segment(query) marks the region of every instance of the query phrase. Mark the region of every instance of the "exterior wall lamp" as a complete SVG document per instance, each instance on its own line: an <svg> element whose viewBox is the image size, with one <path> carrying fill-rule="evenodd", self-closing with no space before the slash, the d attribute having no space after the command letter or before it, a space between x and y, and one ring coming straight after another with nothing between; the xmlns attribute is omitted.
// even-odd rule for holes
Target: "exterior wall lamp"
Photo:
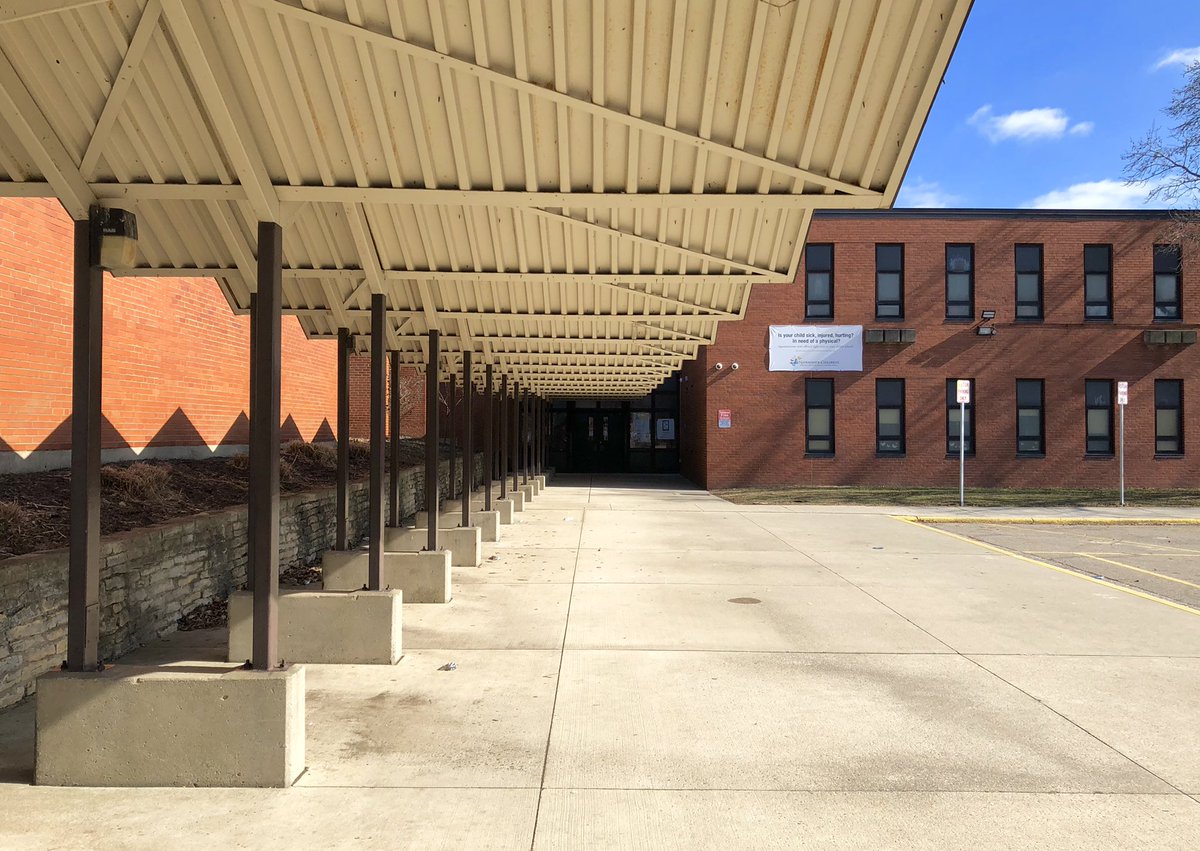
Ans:
<svg viewBox="0 0 1200 851"><path fill-rule="evenodd" d="M128 210L95 206L91 208L90 217L93 262L96 266L109 270L132 267L136 263L138 234L136 215Z"/></svg>

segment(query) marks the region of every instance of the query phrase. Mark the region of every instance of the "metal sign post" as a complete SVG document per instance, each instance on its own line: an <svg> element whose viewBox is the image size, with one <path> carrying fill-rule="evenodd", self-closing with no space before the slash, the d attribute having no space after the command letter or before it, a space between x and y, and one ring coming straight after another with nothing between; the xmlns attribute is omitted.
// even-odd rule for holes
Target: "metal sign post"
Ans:
<svg viewBox="0 0 1200 851"><path fill-rule="evenodd" d="M965 406L970 400L970 380L959 379L956 384L957 394L957 400L960 405L960 439L959 443L960 469L960 507L965 507Z"/></svg>
<svg viewBox="0 0 1200 851"><path fill-rule="evenodd" d="M1125 408L1128 402L1128 381L1120 381L1117 385L1117 401L1119 408L1119 464L1120 486L1120 505L1124 507L1126 503L1125 496Z"/></svg>

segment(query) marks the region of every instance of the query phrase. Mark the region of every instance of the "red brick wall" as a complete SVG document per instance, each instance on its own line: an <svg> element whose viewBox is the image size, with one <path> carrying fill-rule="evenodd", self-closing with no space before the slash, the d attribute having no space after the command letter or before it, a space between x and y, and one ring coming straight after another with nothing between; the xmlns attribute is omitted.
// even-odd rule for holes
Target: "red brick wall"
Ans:
<svg viewBox="0 0 1200 851"><path fill-rule="evenodd" d="M967 486L1117 486L1117 460L1085 457L1084 378L1130 381L1130 402L1126 412L1126 476L1130 486L1193 486L1200 471L1200 346L1146 346L1141 332L1152 327L1195 328L1200 316L1200 252L1184 248L1183 325L1155 326L1152 322L1152 247L1166 222L1144 220L911 218L891 217L816 219L808 241L835 243L835 323L918 329L915 345L865 345L863 373L807 374L835 379L836 457L805 458L804 374L767 371L769 324L805 324L803 284L755 286L745 321L721 325L717 343L707 351L707 362L739 362L740 370L715 372L702 361L688 367L688 423L701 411L706 439L685 449L685 471L711 488L789 483L820 484L955 485L958 477L958 459L945 457L945 379L975 378L977 455L967 460ZM996 337L977 337L973 326L944 320L944 245L949 242L975 242L975 308L997 310ZM1086 325L1082 320L1082 246L1086 243L1113 243L1114 323ZM907 454L901 459L875 456L875 378L906 378ZM878 242L905 243L905 321L891 324L874 320L874 245ZM1013 246L1019 242L1044 243L1044 323L1015 324ZM1154 458L1154 379L1184 379L1185 457ZM1015 378L1044 378L1046 457L1018 458L1015 451ZM732 410L733 428L717 429L717 410ZM690 459L699 452L705 464Z"/></svg>
<svg viewBox="0 0 1200 851"><path fill-rule="evenodd" d="M103 411L105 448L246 444L248 440L248 316L234 316L215 282L208 279L115 279L105 276ZM0 452L68 449L71 390L72 223L55 200L0 200L0 301L5 315L0 323ZM332 439L335 419L336 351L334 342L308 340L294 318L285 317L283 325L282 421L284 439Z"/></svg>
<svg viewBox="0 0 1200 851"><path fill-rule="evenodd" d="M354 440L370 440L370 403L371 383L369 355L352 355L351 359L350 380L350 404L351 412L350 435ZM424 377L415 367L401 367L401 379L407 387L401 416L400 433L402 437L423 437L425 432ZM386 365L385 386L387 395L385 399L385 428L390 436L391 430L390 387L390 365Z"/></svg>

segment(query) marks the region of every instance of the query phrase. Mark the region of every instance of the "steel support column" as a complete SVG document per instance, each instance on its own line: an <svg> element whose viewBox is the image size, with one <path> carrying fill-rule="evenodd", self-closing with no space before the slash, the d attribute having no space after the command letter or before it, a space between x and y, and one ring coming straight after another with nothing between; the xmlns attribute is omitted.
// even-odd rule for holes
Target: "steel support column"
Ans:
<svg viewBox="0 0 1200 851"><path fill-rule="evenodd" d="M337 449L336 486L336 534L335 549L346 550L349 546L349 458L350 436L350 360L352 349L352 338L348 328L338 328L337 376Z"/></svg>
<svg viewBox="0 0 1200 851"><path fill-rule="evenodd" d="M509 421L507 405L508 401L508 376L504 374L501 378L501 388L499 397L497 401L497 415L499 435L498 446L498 453L499 457L498 468L500 483L500 499L508 499L508 473L509 451L508 429Z"/></svg>
<svg viewBox="0 0 1200 851"><path fill-rule="evenodd" d="M457 377L453 372L448 370L448 417L447 422L449 457L448 486L448 499L454 499L457 485L457 443L455 410L457 402Z"/></svg>
<svg viewBox="0 0 1200 851"><path fill-rule="evenodd" d="M531 395L529 391L525 389L520 405L520 440L522 484L526 486L529 482L530 440L530 405Z"/></svg>
<svg viewBox="0 0 1200 851"><path fill-rule="evenodd" d="M495 444L493 432L494 423L493 410L494 397L493 374L493 365L489 363L485 368L484 425L484 460L483 464L484 494L484 511L492 511L492 485L495 469L494 448Z"/></svg>
<svg viewBox="0 0 1200 851"><path fill-rule="evenodd" d="M101 424L103 312L103 272L95 262L98 258L90 220L74 222L71 463L67 641L67 668L72 671L95 671L99 666L100 508Z"/></svg>
<svg viewBox="0 0 1200 851"><path fill-rule="evenodd" d="M256 428L263 418L254 410L258 403L256 365L258 361L256 341L257 333L258 300L257 293L251 292L249 298L249 399L248 404L249 428L249 446L255 445ZM247 559L245 587L247 591L254 591L254 537L256 526L255 501L248 496L247 507Z"/></svg>
<svg viewBox="0 0 1200 851"><path fill-rule="evenodd" d="M390 355L390 425L389 434L390 440L388 510L388 526L399 527L401 523L400 472L401 369L400 352L394 350Z"/></svg>
<svg viewBox="0 0 1200 851"><path fill-rule="evenodd" d="M428 521L427 550L438 551L438 535L439 485L438 478L439 456L438 440L439 422L439 332L432 329L429 333L428 354L428 362L426 372L426 406L425 467L424 487L425 505Z"/></svg>
<svg viewBox="0 0 1200 851"><path fill-rule="evenodd" d="M279 487L282 285L282 228L277 222L260 222L258 227L257 300L254 321L254 398L251 402L251 418L259 420L252 430L249 499L253 516L253 623L252 666L259 670L276 670L281 664L278 651Z"/></svg>
<svg viewBox="0 0 1200 851"><path fill-rule="evenodd" d="M511 486L514 492L519 488L519 466L520 462L519 447L519 437L520 433L519 412L520 386L514 381L512 401L510 405L510 413L512 430L511 439L511 466L512 482Z"/></svg>
<svg viewBox="0 0 1200 851"><path fill-rule="evenodd" d="M472 351L464 348L462 369L463 389L463 410L462 414L463 426L462 497L462 526L466 528L471 526L471 498L473 487L473 473L474 465L472 439L472 401L474 393L472 370Z"/></svg>
<svg viewBox="0 0 1200 851"><path fill-rule="evenodd" d="M368 575L367 589L374 591L383 590L385 458L386 372L386 295L374 292L371 297L371 357L370 440Z"/></svg>

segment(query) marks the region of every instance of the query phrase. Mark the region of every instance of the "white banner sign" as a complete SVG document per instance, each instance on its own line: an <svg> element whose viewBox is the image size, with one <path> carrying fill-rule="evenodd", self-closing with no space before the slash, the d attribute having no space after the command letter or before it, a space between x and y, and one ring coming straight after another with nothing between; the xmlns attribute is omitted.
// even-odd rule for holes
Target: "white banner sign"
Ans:
<svg viewBox="0 0 1200 851"><path fill-rule="evenodd" d="M862 371L863 351L863 326L770 326L769 371Z"/></svg>

